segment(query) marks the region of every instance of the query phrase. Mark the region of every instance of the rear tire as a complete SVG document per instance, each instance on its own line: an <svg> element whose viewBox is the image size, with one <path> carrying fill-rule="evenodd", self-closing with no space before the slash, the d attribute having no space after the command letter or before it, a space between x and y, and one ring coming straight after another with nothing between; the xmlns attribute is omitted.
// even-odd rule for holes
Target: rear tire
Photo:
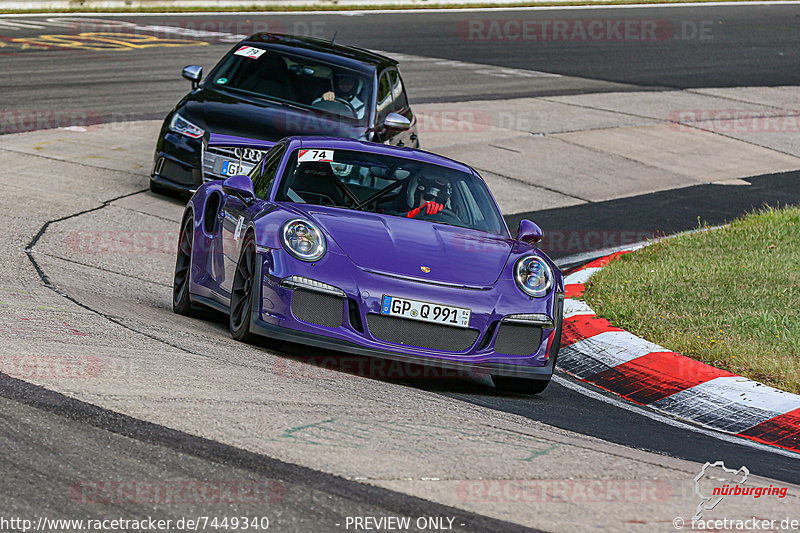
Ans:
<svg viewBox="0 0 800 533"><path fill-rule="evenodd" d="M492 376L495 387L498 391L508 393L534 395L542 393L546 388L551 380L544 380L523 378L502 376Z"/></svg>
<svg viewBox="0 0 800 533"><path fill-rule="evenodd" d="M247 343L253 343L257 336L250 332L253 300L255 285L256 261L255 244L252 234L248 234L245 238L237 265L232 285L229 320L229 326L232 337L236 340Z"/></svg>

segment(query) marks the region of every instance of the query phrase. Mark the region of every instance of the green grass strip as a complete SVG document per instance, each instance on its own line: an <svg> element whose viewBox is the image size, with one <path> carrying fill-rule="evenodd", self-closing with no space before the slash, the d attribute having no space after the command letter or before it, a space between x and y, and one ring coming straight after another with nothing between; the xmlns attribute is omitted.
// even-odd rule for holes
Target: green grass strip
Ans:
<svg viewBox="0 0 800 533"><path fill-rule="evenodd" d="M688 234L665 240L623 256L590 279L585 297L596 313L627 331L687 356L784 390L800 394L800 235L800 207L777 209L766 208L738 219L724 228Z"/></svg>

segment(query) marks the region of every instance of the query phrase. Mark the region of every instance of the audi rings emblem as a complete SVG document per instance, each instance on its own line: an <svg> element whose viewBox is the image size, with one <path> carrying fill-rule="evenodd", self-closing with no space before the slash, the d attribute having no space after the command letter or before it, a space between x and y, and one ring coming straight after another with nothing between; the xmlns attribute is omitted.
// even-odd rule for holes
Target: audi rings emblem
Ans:
<svg viewBox="0 0 800 533"><path fill-rule="evenodd" d="M241 158L243 160L254 164L259 162L263 156L267 152L248 148L236 148L234 152L237 158Z"/></svg>

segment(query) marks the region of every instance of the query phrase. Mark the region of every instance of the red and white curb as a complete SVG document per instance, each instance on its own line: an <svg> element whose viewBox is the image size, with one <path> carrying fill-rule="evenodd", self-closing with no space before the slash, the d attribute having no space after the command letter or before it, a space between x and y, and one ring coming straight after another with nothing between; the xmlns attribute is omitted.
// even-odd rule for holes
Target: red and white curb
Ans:
<svg viewBox="0 0 800 533"><path fill-rule="evenodd" d="M626 251L614 253L591 262L565 277L565 300L562 345L558 358L559 368L581 380L598 386L633 402L706 427L762 443L800 452L800 395L782 391L686 357L613 326L605 319L598 317L586 303L579 299L583 294L585 284L593 274Z"/></svg>

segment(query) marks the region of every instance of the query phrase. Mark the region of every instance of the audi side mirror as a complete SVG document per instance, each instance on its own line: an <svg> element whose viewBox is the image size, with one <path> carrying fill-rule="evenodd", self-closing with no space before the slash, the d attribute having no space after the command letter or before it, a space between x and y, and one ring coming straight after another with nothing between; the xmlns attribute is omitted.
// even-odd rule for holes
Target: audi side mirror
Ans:
<svg viewBox="0 0 800 533"><path fill-rule="evenodd" d="M543 236L543 232L539 226L530 220L522 219L519 224L516 240L522 242L531 244L535 244L541 241Z"/></svg>
<svg viewBox="0 0 800 533"><path fill-rule="evenodd" d="M397 113L389 113L384 120L383 124L385 128L396 130L408 130L411 126L411 121L407 118Z"/></svg>
<svg viewBox="0 0 800 533"><path fill-rule="evenodd" d="M202 66L196 65L190 65L184 67L182 71L182 77L191 82L192 82L192 90L197 89L202 78L203 69Z"/></svg>

